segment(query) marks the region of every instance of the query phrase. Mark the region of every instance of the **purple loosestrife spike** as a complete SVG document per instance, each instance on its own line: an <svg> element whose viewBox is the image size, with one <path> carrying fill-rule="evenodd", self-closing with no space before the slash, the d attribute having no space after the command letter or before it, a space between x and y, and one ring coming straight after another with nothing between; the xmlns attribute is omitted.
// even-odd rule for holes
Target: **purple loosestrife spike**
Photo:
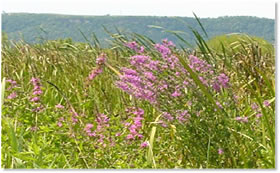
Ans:
<svg viewBox="0 0 280 173"><path fill-rule="evenodd" d="M218 78L218 82L225 88L229 87L228 86L229 78L223 73L219 75Z"/></svg>
<svg viewBox="0 0 280 173"><path fill-rule="evenodd" d="M138 53L143 53L145 48L143 47L145 46L139 46L134 40L133 42L129 42L125 44L125 46L137 52Z"/></svg>
<svg viewBox="0 0 280 173"><path fill-rule="evenodd" d="M42 90L35 90L33 93L33 95L41 95L43 93Z"/></svg>
<svg viewBox="0 0 280 173"><path fill-rule="evenodd" d="M37 102L41 99L38 97L34 97L29 100L33 102Z"/></svg>
<svg viewBox="0 0 280 173"><path fill-rule="evenodd" d="M148 142L146 141L142 143L141 143L140 147L143 148L145 148L149 146Z"/></svg>
<svg viewBox="0 0 280 173"><path fill-rule="evenodd" d="M17 97L17 96L16 92L12 92L7 98L9 99L13 99Z"/></svg>
<svg viewBox="0 0 280 173"><path fill-rule="evenodd" d="M140 140L141 139L144 137L142 134L137 134L137 136Z"/></svg>
<svg viewBox="0 0 280 173"><path fill-rule="evenodd" d="M269 100L265 100L263 103L265 107L268 107L270 105Z"/></svg>
<svg viewBox="0 0 280 173"><path fill-rule="evenodd" d="M128 134L126 137L127 141L128 140L134 139L134 136L132 134Z"/></svg>
<svg viewBox="0 0 280 173"><path fill-rule="evenodd" d="M96 64L101 65L103 65L105 62L107 58L107 55L105 53L101 53L97 59L96 60Z"/></svg>
<svg viewBox="0 0 280 173"><path fill-rule="evenodd" d="M170 95L173 97L177 97L181 96L181 92L176 90Z"/></svg>
<svg viewBox="0 0 280 173"><path fill-rule="evenodd" d="M171 115L171 114L167 112L163 112L162 115L162 117L169 121L173 121L174 119Z"/></svg>
<svg viewBox="0 0 280 173"><path fill-rule="evenodd" d="M122 71L125 75L129 75L136 76L138 75L137 71L135 71L135 70L124 67L121 69L121 73Z"/></svg>
<svg viewBox="0 0 280 173"><path fill-rule="evenodd" d="M254 111L258 111L259 108L257 104L256 103L252 103L251 106L251 107Z"/></svg>
<svg viewBox="0 0 280 173"><path fill-rule="evenodd" d="M163 45L159 44L155 44L155 48L159 51L157 52L160 52L163 58L165 58L171 54L171 50L167 47Z"/></svg>

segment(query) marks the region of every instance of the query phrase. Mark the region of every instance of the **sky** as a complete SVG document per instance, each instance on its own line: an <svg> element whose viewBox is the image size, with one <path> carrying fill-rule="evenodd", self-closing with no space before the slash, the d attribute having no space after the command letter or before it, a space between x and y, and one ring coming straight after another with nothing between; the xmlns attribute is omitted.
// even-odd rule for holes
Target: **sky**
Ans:
<svg viewBox="0 0 280 173"><path fill-rule="evenodd" d="M0 10L7 13L14 12L44 13L68 14L75 15L130 15L135 16L139 15L143 16L182 16L193 17L193 12L198 16L203 18L206 17L233 16L254 16L275 19L275 1L269 0L199 0L193 1L195 0L1 0Z"/></svg>

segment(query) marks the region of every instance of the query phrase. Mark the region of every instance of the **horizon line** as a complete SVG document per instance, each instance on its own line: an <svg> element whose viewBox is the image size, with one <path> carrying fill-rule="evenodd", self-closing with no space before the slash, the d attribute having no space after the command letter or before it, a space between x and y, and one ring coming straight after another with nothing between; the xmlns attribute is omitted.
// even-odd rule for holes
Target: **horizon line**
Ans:
<svg viewBox="0 0 280 173"><path fill-rule="evenodd" d="M60 13L44 12L40 13L32 12L6 12L3 10L2 9L1 15L6 14L36 14L41 15L39 14L54 15L59 15L76 16L83 16L102 17L106 16L117 17L182 17L195 18L195 16L179 16L173 15L175 16L167 15L169 16L155 15L131 15L123 14L117 15L113 14L102 14L104 15L96 14L72 14ZM202 19L207 18L214 18L231 17L251 17L262 18L275 20L275 18L272 18L249 15L223 15L225 16L209 17L201 17L197 16L197 17Z"/></svg>

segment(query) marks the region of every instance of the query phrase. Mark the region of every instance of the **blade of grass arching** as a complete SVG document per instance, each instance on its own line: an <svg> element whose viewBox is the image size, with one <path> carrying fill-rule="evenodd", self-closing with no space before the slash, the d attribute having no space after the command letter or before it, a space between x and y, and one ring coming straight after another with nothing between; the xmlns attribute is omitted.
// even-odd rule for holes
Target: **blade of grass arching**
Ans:
<svg viewBox="0 0 280 173"><path fill-rule="evenodd" d="M165 32L169 32L173 34L180 40L188 46L188 47L193 49L194 48L192 44L191 44L180 36L179 34L173 31L167 31Z"/></svg>
<svg viewBox="0 0 280 173"><path fill-rule="evenodd" d="M1 88L1 107L2 109L2 104L3 106L5 95L4 97L5 91L6 78L5 77L2 79Z"/></svg>
<svg viewBox="0 0 280 173"><path fill-rule="evenodd" d="M146 36L135 33L134 34L139 37L140 37L144 40L152 45L155 44L155 41L154 41L150 38Z"/></svg>
<svg viewBox="0 0 280 173"><path fill-rule="evenodd" d="M199 24L204 33L207 38L208 38L208 35L206 31L200 21L196 14L193 12L193 16L194 15L196 20Z"/></svg>
<svg viewBox="0 0 280 173"><path fill-rule="evenodd" d="M78 30L81 34L85 40L85 41L89 43L90 46L91 44L91 43L85 35L79 27Z"/></svg>
<svg viewBox="0 0 280 173"><path fill-rule="evenodd" d="M156 168L156 164L153 156L153 145L156 132L157 127L155 126L153 126L150 134L149 145L148 155L147 159L150 164L154 166L154 168ZM160 115L155 119L154 123L156 124L158 121L161 115ZM155 112L154 110L153 112Z"/></svg>
<svg viewBox="0 0 280 173"><path fill-rule="evenodd" d="M192 30L197 40L200 42L201 46L203 46L205 50L208 50L204 52L203 51L204 55L207 55L208 57L208 53L210 54L212 58L211 61L212 59L215 63L216 61L215 56L213 54L211 50L203 38L196 30Z"/></svg>
<svg viewBox="0 0 280 173"><path fill-rule="evenodd" d="M92 38L95 46L96 48L100 49L100 43L95 33L93 32L92 34Z"/></svg>

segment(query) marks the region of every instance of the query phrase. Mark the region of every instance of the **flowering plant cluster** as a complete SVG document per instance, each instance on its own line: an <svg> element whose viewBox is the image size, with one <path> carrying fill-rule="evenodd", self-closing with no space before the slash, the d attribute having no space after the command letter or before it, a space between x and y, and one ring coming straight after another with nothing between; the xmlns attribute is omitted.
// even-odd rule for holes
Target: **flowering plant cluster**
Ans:
<svg viewBox="0 0 280 173"><path fill-rule="evenodd" d="M33 108L32 112L38 112L43 109L42 103L41 105L40 102L40 97L43 93L42 89L41 88L40 80L41 79L32 77L30 81L32 83L33 87L32 94L30 100L34 104L35 108Z"/></svg>
<svg viewBox="0 0 280 173"><path fill-rule="evenodd" d="M116 84L120 88L127 93L137 98L148 101L158 109L162 113L162 117L167 121L170 122L175 119L182 123L186 123L191 114L186 110L177 109L182 105L184 105L192 99L192 93L197 91L197 87L190 75L181 64L176 54L172 53L175 48L175 44L172 42L166 39L160 44L155 44L154 47L158 53L158 57L152 57L145 54L138 54L130 57L130 66L121 68L121 72L122 74ZM212 88L213 92L220 92L222 88L229 88L229 78L225 73L216 74L213 67L205 61L193 55L189 55L188 60L190 69L197 73L200 81L209 88ZM129 47L134 50L136 46L136 43L131 43ZM161 125L165 125L163 121Z"/></svg>
<svg viewBox="0 0 280 173"><path fill-rule="evenodd" d="M5 81L11 85L6 89L9 91L12 91L10 94L6 97L9 99L13 99L17 97L17 94L14 90L13 92L12 90L17 86L17 82L11 79L8 79Z"/></svg>
<svg viewBox="0 0 280 173"><path fill-rule="evenodd" d="M95 77L103 72L103 65L104 65L107 58L107 55L105 53L101 53L103 54L100 54L98 58L96 60L97 67L92 70L87 79L89 80L87 81L92 81Z"/></svg>
<svg viewBox="0 0 280 173"><path fill-rule="evenodd" d="M104 139L107 137L104 135L106 131L110 126L109 121L110 119L106 116L108 115L102 114L98 114L96 117L95 121L96 123L96 127L94 131L94 124L89 123L85 125L84 131L85 131L87 136L97 138L97 142L100 144L104 144Z"/></svg>

